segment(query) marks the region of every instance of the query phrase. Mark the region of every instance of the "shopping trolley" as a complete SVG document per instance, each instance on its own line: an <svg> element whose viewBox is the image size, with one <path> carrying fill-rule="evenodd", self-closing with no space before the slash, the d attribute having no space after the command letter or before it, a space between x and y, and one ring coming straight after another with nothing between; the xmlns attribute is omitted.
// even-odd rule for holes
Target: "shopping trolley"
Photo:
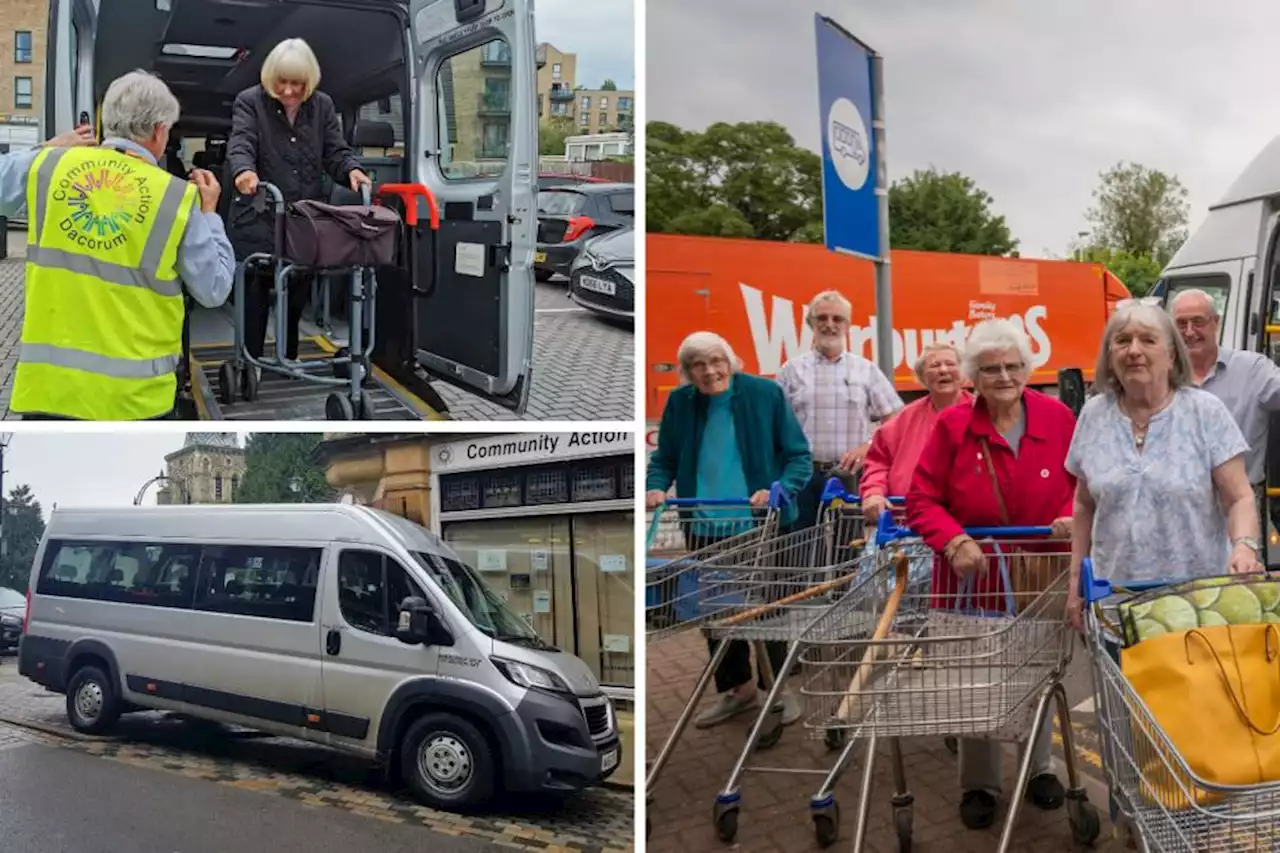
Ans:
<svg viewBox="0 0 1280 853"><path fill-rule="evenodd" d="M1118 658L1121 641L1108 626L1118 624L1117 609L1126 595L1183 582L1170 579L1121 585L1093 577L1091 560L1085 558L1081 573L1081 595L1086 603L1084 620L1086 642L1091 661L1102 761L1115 809L1119 812L1114 820L1129 826L1141 850L1163 853L1258 853L1280 849L1280 782L1251 786L1224 786L1203 780L1191 769L1121 670Z"/></svg>
<svg viewBox="0 0 1280 853"><path fill-rule="evenodd" d="M1068 776L1067 809L1074 838L1090 844L1101 830L1097 809L1088 802L1076 769L1069 708L1061 681L1070 662L1074 638L1065 617L1070 543L1048 539L1049 527L990 527L966 529L987 554L988 570L962 581L951 573L902 572L892 560L879 563L881 577L866 580L810 624L801 640L799 662L808 672L801 688L804 729L843 752L810 804L816 825L825 823L832 838L839 832L839 809L831 789L857 742L867 744L853 851L863 850L878 742L888 739L892 764L894 824L901 851L911 849L914 799L908 788L899 739L942 736L1034 742L1045 723L1050 699L1056 702ZM1007 851L1030 774L1032 749L1027 748L1023 758L997 850ZM907 555L926 547L909 531L884 520L875 535L882 547L895 545ZM1042 590L1020 593L1011 581L1033 565L1051 577ZM871 618L878 620L868 639L866 625Z"/></svg>

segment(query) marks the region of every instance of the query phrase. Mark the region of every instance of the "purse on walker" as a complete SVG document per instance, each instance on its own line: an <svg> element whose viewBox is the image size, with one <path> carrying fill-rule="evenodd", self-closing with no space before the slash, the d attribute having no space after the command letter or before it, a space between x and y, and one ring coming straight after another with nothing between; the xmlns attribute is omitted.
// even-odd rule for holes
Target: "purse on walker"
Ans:
<svg viewBox="0 0 1280 853"><path fill-rule="evenodd" d="M1069 555L1057 553L1039 554L1020 548L1006 548L1009 569L1007 582L1013 587L1008 592L1017 613L1030 605L1058 579L1067 566ZM988 442L985 438L981 441L985 465L999 510L1001 522L1006 527L1011 525L993 464ZM1039 617L1065 618L1065 596L1058 596L1058 600L1039 611Z"/></svg>
<svg viewBox="0 0 1280 853"><path fill-rule="evenodd" d="M1280 626L1272 623L1251 625L1215 625L1155 636L1121 651L1121 670L1150 713L1130 718L1134 757L1145 779L1143 794L1170 809L1189 808L1193 800L1202 807L1221 799L1223 793L1207 791L1188 776L1186 768L1206 784L1229 786L1251 786L1280 780Z"/></svg>
<svg viewBox="0 0 1280 853"><path fill-rule="evenodd" d="M401 218L393 211L383 206L334 205L312 200L301 200L290 205L285 215L284 228L285 256L294 263L305 267L322 268L389 265L395 261L395 240Z"/></svg>

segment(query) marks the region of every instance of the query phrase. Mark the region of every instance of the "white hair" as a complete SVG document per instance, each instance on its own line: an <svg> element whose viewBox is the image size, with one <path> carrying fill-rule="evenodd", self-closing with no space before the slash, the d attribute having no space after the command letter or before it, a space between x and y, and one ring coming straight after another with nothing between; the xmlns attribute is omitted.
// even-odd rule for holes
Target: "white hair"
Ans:
<svg viewBox="0 0 1280 853"><path fill-rule="evenodd" d="M1156 305L1135 301L1117 307L1105 326L1095 370L1094 388L1120 397L1125 391L1112 365L1112 348L1116 335L1131 324L1157 332L1169 348L1171 363L1169 379L1170 390L1175 390L1193 383L1193 372L1185 343L1177 331L1170 314ZM1183 293L1203 292L1190 290Z"/></svg>
<svg viewBox="0 0 1280 853"><path fill-rule="evenodd" d="M708 331L699 331L691 334L684 339L678 349L678 359L680 374L686 380L690 378L690 367L693 361L700 357L705 357L722 353L728 360L731 372L737 372L741 367L741 363L727 340L718 334Z"/></svg>
<svg viewBox="0 0 1280 853"><path fill-rule="evenodd" d="M1172 312L1176 307L1179 302L1188 297L1194 297L1202 299L1207 303L1208 307L1209 315L1215 319L1219 316L1216 308L1216 304L1212 296L1204 290L1196 288L1189 288L1184 290L1180 290L1175 293L1169 302L1169 311Z"/></svg>
<svg viewBox="0 0 1280 853"><path fill-rule="evenodd" d="M260 79L263 88L271 97L275 97L275 84L282 79L301 80L305 83L304 101L310 98L318 87L321 75L318 60L307 42L299 37L282 41L273 48L264 61L261 72Z"/></svg>
<svg viewBox="0 0 1280 853"><path fill-rule="evenodd" d="M806 311L806 321L811 327L813 323L812 314L815 307L822 303L831 302L840 305L847 319L851 320L852 304L843 294L835 290L828 290L819 293L812 298Z"/></svg>
<svg viewBox="0 0 1280 853"><path fill-rule="evenodd" d="M948 340L941 340L929 344L925 346L913 364L913 372L919 383L924 384L924 370L927 357L935 352L948 351L952 352L958 360L962 358L961 347Z"/></svg>
<svg viewBox="0 0 1280 853"><path fill-rule="evenodd" d="M962 362L962 371L966 378L976 382L980 358L990 353L1016 350L1024 365L1029 367L1032 359L1029 340L1025 332L1018 324L1006 319L990 319L977 324L971 332L966 342Z"/></svg>
<svg viewBox="0 0 1280 853"><path fill-rule="evenodd" d="M180 107L177 99L159 77L142 70L135 70L120 77L111 83L106 92L101 107L104 136L127 139L137 142L144 142L151 138L157 127L162 125L172 128L180 118Z"/></svg>

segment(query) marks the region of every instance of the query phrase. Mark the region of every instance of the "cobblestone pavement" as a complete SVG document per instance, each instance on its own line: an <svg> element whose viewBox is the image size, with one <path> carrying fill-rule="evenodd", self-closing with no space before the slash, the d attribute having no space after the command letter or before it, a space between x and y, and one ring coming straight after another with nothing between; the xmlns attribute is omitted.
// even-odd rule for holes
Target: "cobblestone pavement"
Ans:
<svg viewBox="0 0 1280 853"><path fill-rule="evenodd" d="M0 417L9 418L9 404L12 387L12 377L16 366L24 306L23 274L24 264L21 255L15 256L11 242L9 259L0 261Z"/></svg>
<svg viewBox="0 0 1280 853"><path fill-rule="evenodd" d="M747 714L710 730L687 729L658 781L647 811L652 831L646 849L654 853L715 853L728 849L740 851L819 851L808 807L809 799L822 782L817 775L747 773L738 787L742 798L736 840L732 845L718 841L712 822L712 807L735 762L752 721ZM906 778L914 796L914 852L980 853L996 849L1001 824L988 831L966 831L958 817L959 792L954 758L939 739L918 739L903 743ZM695 630L661 640L648 646L646 739L648 759L653 760L683 707L707 658L706 643ZM1020 853L1055 853L1074 849L1065 809L1045 813L1027 805L1021 810L1011 849ZM829 769L833 755L797 723L785 730L781 743L771 750L754 752L749 766L784 766L793 770ZM882 853L898 850L890 800L893 790L888 749L881 746L874 774L866 850ZM864 750L858 748L855 759L840 777L833 792L842 812L839 838L830 849L848 849L854 835ZM1096 752L1079 763L1089 799L1102 812L1102 832L1093 850L1120 853L1106 818L1106 795L1099 781ZM1081 660L1077 661L1068 680L1069 701L1079 703L1089 681ZM1016 777L1013 749L1006 750L1005 784L1010 787ZM1073 731L1090 736L1091 716L1073 718ZM1056 750L1058 776L1065 781L1060 742ZM1083 753L1097 748L1085 742ZM1003 821L1007 797L998 816Z"/></svg>
<svg viewBox="0 0 1280 853"><path fill-rule="evenodd" d="M567 280L557 279L537 284L533 374L529 405L523 420L632 420L635 411L634 390L635 337L631 328L610 323L575 305L567 296ZM449 404L451 417L460 420L518 420L511 412L444 383L436 383L436 388Z"/></svg>
<svg viewBox="0 0 1280 853"><path fill-rule="evenodd" d="M90 737L75 732L66 721L64 699L18 676L13 657L0 658L0 750L32 738L106 759L173 772L188 777L326 807L331 807L394 823L417 825L451 835L472 837L524 850L617 853L634 849L634 796L609 788L594 788L566 801L523 798L506 803L503 810L461 816L419 805L400 786L384 781L373 765L300 741L191 722L160 713L138 713L122 716L117 733L110 737Z"/></svg>

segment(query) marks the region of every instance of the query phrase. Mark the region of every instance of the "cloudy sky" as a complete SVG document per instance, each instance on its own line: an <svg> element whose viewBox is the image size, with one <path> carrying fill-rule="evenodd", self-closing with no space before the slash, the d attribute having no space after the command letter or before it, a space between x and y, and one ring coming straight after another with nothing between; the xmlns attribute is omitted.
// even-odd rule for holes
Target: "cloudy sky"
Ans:
<svg viewBox="0 0 1280 853"><path fill-rule="evenodd" d="M164 455L182 447L184 435L170 432L141 434L97 433L72 434L17 434L12 437L4 456L4 490L6 495L15 487L24 483L30 486L47 517L54 504L63 507L129 506L143 484L164 469ZM146 491L145 504L154 505L157 487L153 485Z"/></svg>
<svg viewBox="0 0 1280 853"><path fill-rule="evenodd" d="M539 42L549 42L562 52L577 54L576 84L590 88L598 87L607 79L612 79L620 90L635 89L634 8L632 0L536 0L536 37Z"/></svg>
<svg viewBox="0 0 1280 853"><path fill-rule="evenodd" d="M770 0L647 0L647 117L699 129L714 121L776 120L788 127L800 143L816 151L820 145L814 46L814 11L829 15L885 56L887 144L891 180L931 165L969 175L994 198L995 211L1006 216L1024 256L1062 255L1082 229L1099 172L1124 159L1176 174L1188 189L1192 228L1257 152L1280 131L1280 91L1276 90L1275 34L1280 32L1280 5L1254 0L1205 3L1188 0L1075 0L1058 3L980 2L973 0L798 0L782 5Z"/></svg>

